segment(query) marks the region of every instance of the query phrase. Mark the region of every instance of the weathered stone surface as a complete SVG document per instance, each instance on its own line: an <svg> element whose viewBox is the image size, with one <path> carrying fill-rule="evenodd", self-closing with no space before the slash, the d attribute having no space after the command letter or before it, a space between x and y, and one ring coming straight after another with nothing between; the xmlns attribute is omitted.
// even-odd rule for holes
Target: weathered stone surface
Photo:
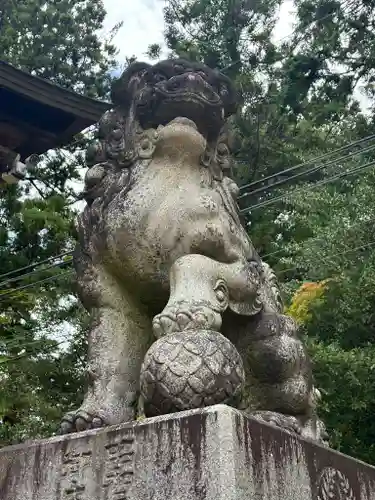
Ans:
<svg viewBox="0 0 375 500"><path fill-rule="evenodd" d="M239 411L223 405L149 419L139 423L127 424L60 437L25 445L10 447L0 450L0 500L373 500L375 496L375 468L283 431L244 416Z"/></svg>
<svg viewBox="0 0 375 500"><path fill-rule="evenodd" d="M176 410L189 410L216 403L229 403L263 420L294 431L301 436L324 440L324 427L316 416L316 394L307 353L299 337L297 323L284 315L276 276L258 254L241 222L237 204L239 188L231 177L233 162L227 120L236 111L236 93L233 83L224 74L196 62L169 59L153 65L137 62L129 66L112 87L113 109L104 114L99 124L97 144L89 149L84 196L87 204L77 223L78 243L74 257L79 297L93 319L88 334L87 390L81 407L63 417L60 431L67 433L123 423L139 416L136 412L139 386L142 394L138 406L148 418ZM243 375L235 372L241 363Z"/></svg>
<svg viewBox="0 0 375 500"><path fill-rule="evenodd" d="M152 345L146 356L141 373L141 390L145 398L145 406L146 414L150 416L159 416L161 407L164 414L195 408L199 408L232 402L240 391L245 377L242 359L233 344L225 337L217 332L204 330L200 331L192 330L164 336Z"/></svg>

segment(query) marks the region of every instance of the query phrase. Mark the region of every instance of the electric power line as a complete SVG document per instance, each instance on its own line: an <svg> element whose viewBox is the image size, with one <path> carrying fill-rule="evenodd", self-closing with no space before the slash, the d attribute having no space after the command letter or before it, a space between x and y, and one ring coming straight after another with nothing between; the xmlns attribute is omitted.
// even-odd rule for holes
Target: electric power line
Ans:
<svg viewBox="0 0 375 500"><path fill-rule="evenodd" d="M375 134L366 137L352 142L337 149L311 159L306 162L301 163L274 174L268 176L264 178L244 185L240 187L240 190L255 186L266 181L271 180L276 177L289 173L302 168L316 162L330 157L335 154L346 150L353 146L355 146L371 140L375 138Z"/></svg>
<svg viewBox="0 0 375 500"><path fill-rule="evenodd" d="M68 270L63 272L29 284L19 287L13 289L2 293L0 293L0 297L8 296L19 291L33 287L58 278L70 274L72 270ZM375 244L375 240L366 244L349 249L345 251L334 254L330 257L336 257L347 254L351 252L355 251L374 246ZM277 273L279 275L284 274L284 273L298 269L301 266L296 266L291 268L285 269Z"/></svg>
<svg viewBox="0 0 375 500"><path fill-rule="evenodd" d="M67 255L72 255L72 251L68 251L58 255L50 257L39 262L28 265L0 275L0 279L2 279L8 276L10 276L21 271L27 270L37 266L39 266L43 264L48 263L53 260L61 258Z"/></svg>
<svg viewBox="0 0 375 500"><path fill-rule="evenodd" d="M322 180L314 185L307 188L301 188L296 191L302 191L309 190L345 176L356 173L374 164L375 162L370 162L364 165ZM40 266L51 261L68 255L71 256L73 252L69 251L55 256L53 256L40 262L31 264L0 275L0 279L4 278L28 269ZM59 267L71 262L72 259L69 260L53 264L43 269L35 269L29 273L25 273L10 279L1 282L0 286L23 279L37 273L45 271L55 267ZM266 206L274 203L288 196L288 194L265 200L265 201L250 207L241 210L240 213L246 213L262 206ZM351 156L366 152L374 148L375 148L375 145L373 145L358 152L351 153ZM322 166L319 166L319 169L333 163L332 161ZM262 257L264 258L279 252L279 250L277 251ZM308 173L316 169L312 169L305 173Z"/></svg>
<svg viewBox="0 0 375 500"><path fill-rule="evenodd" d="M71 264L73 260L72 258L64 260L64 261L52 264L44 268L40 269L34 269L34 270L6 280L0 282L0 287L3 287L8 284L14 282L25 279L26 278L32 276L36 274L42 273L48 270L55 268L61 267L68 264Z"/></svg>
<svg viewBox="0 0 375 500"><path fill-rule="evenodd" d="M19 287L13 289L5 292L0 293L0 298L11 295L17 292L42 284L67 275L71 273L71 269L66 271L62 272L35 282ZM374 246L375 244L375 240L366 244L349 249L345 251L334 254L330 257L337 257L355 251ZM285 269L277 273L278 275L283 274L290 271L298 269L301 266L296 266L291 268ZM370 222L369 220L365 222ZM314 241L319 241L318 239ZM265 256L261 257L264 258Z"/></svg>
<svg viewBox="0 0 375 500"><path fill-rule="evenodd" d="M307 188L301 188L296 191L309 190L345 176L359 172L373 165L375 162L373 161L364 165L322 180L314 185ZM40 266L51 261L68 255L72 256L72 251L68 251L55 256L53 256L39 262L28 265L0 275L0 279L4 278L28 269ZM43 269L35 269L29 273L25 273L10 279L4 281L0 283L0 286L19 280L37 273L41 272L70 263L72 259L69 260L53 264ZM248 207L240 211L242 213L246 213L251 210L272 204L288 196L288 194L275 197L250 207ZM355 156L369 151L375 148L375 144L360 151L351 153L347 156ZM328 163L307 171L303 174L307 174L318 169L324 168L333 163L340 160L341 158L336 160L332 160ZM279 252L279 251L267 255L262 258L264 258ZM295 177L295 176L289 179L289 180ZM259 192L257 190L253 192Z"/></svg>
<svg viewBox="0 0 375 500"><path fill-rule="evenodd" d="M356 227L359 227L363 225L371 222L375 222L375 217L364 221L358 221L360 222L354 224L349 227L345 228L348 231ZM277 250L261 256L261 259L264 260L269 257L285 251L285 248L281 248ZM309 239L312 240L315 244L315 242L326 241L326 238L320 238L316 239L314 238Z"/></svg>
<svg viewBox="0 0 375 500"><path fill-rule="evenodd" d="M48 282L69 274L73 271L72 270L68 270L61 273L56 274L35 282L18 287L4 292L0 292L0 298L11 295L22 290L28 289L35 286ZM371 247L375 245L375 241L369 243L349 249L345 251L334 254L330 257L337 257L358 250L365 248ZM352 229L361 225L366 224L375 220L375 218L373 218L365 221L361 221L346 229ZM294 267L285 269L277 273L278 275L291 271L298 269L301 266L296 266ZM272 255L278 253L284 249L279 250L265 255L260 258L264 259ZM23 277L22 274L21 276L8 280L4 282L0 283L0 287L2 285ZM45 269L39 272L58 266L58 265L54 264ZM72 259L59 264L64 264L71 263ZM322 237L321 239L315 239L314 242L323 241ZM26 277L34 273L33 272L25 274Z"/></svg>
<svg viewBox="0 0 375 500"><path fill-rule="evenodd" d="M375 246L375 241L373 241L366 244L349 249L343 252L340 252L332 255L329 257L336 257L347 254L354 251L360 250L366 248ZM290 271L296 270L302 266L294 266L296 267L289 268L278 272L277 274L280 275Z"/></svg>
<svg viewBox="0 0 375 500"><path fill-rule="evenodd" d="M63 272L29 284L19 287L13 289L2 293L0 293L0 298L11 295L22 290L30 288L53 280L67 275L71 273L71 269ZM366 244L349 249L345 251L334 254L330 257L336 257L347 254L351 252L355 251L374 246L375 244L375 240ZM279 275L284 274L284 273L298 269L301 266L297 266L285 269L277 273Z"/></svg>
<svg viewBox="0 0 375 500"><path fill-rule="evenodd" d="M288 183L292 180L308 175L315 173L335 163L341 162L351 158L362 154L367 153L375 149L375 143L366 148L360 149L362 150L352 152L344 156L331 160L327 163L321 164L312 168L294 175L285 179L282 179L270 185L261 187L252 191L242 194L238 199L242 199L248 196L260 193ZM274 175L276 176L280 175L282 172Z"/></svg>
<svg viewBox="0 0 375 500"><path fill-rule="evenodd" d="M300 188L295 190L292 194L303 191L308 191L321 186L329 183L337 179L341 178L358 173L374 165L375 164L375 160L366 164L330 177L318 182L307 188ZM291 192L286 194L267 200L241 210L240 211L241 214L245 214L262 207L271 205L291 195Z"/></svg>
<svg viewBox="0 0 375 500"><path fill-rule="evenodd" d="M72 271L73 270L68 270L63 272L62 272L35 282L21 286L5 292L0 293L0 299L3 297L11 295L22 290L24 290L53 280L71 273Z"/></svg>

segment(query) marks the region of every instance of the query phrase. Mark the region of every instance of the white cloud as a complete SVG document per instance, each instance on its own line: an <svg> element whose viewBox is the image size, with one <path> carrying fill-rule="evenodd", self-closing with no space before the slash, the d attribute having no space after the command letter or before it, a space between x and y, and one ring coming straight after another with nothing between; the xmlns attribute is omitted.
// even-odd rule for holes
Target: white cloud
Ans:
<svg viewBox="0 0 375 500"><path fill-rule="evenodd" d="M124 3L119 0L103 0L104 6L107 12L104 29L107 34L119 21L123 21L123 26L117 35L114 39L115 44L119 50L118 59L120 66L125 62L126 57L136 56L140 60L150 62L145 54L150 44L159 43L164 48L162 56L166 56L166 50L164 40L164 24L163 9L167 0L126 0ZM295 20L295 8L293 0L285 0L279 10L279 18L274 33L274 41L286 38L293 32ZM368 107L369 103L368 99L362 94L358 85L355 94L356 98L359 100L364 111Z"/></svg>
<svg viewBox="0 0 375 500"><path fill-rule="evenodd" d="M289 36L293 31L293 27L295 20L295 8L294 4L292 0L285 0L280 7L278 19L274 32L274 40L279 41Z"/></svg>
<svg viewBox="0 0 375 500"><path fill-rule="evenodd" d="M103 0L104 6L107 12L104 28L105 32L109 32L120 20L124 24L113 41L119 50L118 60L121 65L124 62L126 57L130 57L134 55L140 60L149 61L145 54L150 44L157 43L161 44L164 49L165 56L164 31L164 24L163 9L166 3L166 0L137 0L122 2L118 0ZM292 32L294 19L293 12L293 2L290 0L286 0L282 5L279 12L279 19L275 31L275 39L279 39L287 36Z"/></svg>
<svg viewBox="0 0 375 500"><path fill-rule="evenodd" d="M136 56L140 60L148 62L148 58L145 54L150 44L158 43L165 47L163 34L164 28L163 8L165 4L165 0L129 0L122 2L119 0L103 0L107 15L104 26L105 31L109 32L118 22L122 21L123 25L114 39L115 44L119 50L118 59L119 63L123 64L126 57Z"/></svg>

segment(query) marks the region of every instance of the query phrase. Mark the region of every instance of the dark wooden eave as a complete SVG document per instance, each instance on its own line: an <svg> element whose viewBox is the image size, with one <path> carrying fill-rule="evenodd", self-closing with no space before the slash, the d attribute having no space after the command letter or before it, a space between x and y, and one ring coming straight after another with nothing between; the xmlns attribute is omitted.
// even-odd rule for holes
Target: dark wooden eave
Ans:
<svg viewBox="0 0 375 500"><path fill-rule="evenodd" d="M111 107L110 103L97 101L73 92L53 84L45 80L15 68L0 60L0 144L20 154L22 160L34 153L41 154L49 149L65 145L78 133L97 122L103 113Z"/></svg>

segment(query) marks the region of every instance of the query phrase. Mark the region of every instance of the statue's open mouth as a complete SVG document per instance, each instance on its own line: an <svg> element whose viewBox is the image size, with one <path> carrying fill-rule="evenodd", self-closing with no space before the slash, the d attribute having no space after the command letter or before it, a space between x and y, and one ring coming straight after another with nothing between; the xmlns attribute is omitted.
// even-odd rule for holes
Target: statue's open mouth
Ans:
<svg viewBox="0 0 375 500"><path fill-rule="evenodd" d="M137 102L137 115L142 128L156 128L160 125L165 125L177 117L185 117L193 121L202 135L209 140L217 136L225 122L226 114L225 106L219 89L207 81L203 76L196 72L186 72L147 86L142 91ZM226 91L221 88L221 92Z"/></svg>

